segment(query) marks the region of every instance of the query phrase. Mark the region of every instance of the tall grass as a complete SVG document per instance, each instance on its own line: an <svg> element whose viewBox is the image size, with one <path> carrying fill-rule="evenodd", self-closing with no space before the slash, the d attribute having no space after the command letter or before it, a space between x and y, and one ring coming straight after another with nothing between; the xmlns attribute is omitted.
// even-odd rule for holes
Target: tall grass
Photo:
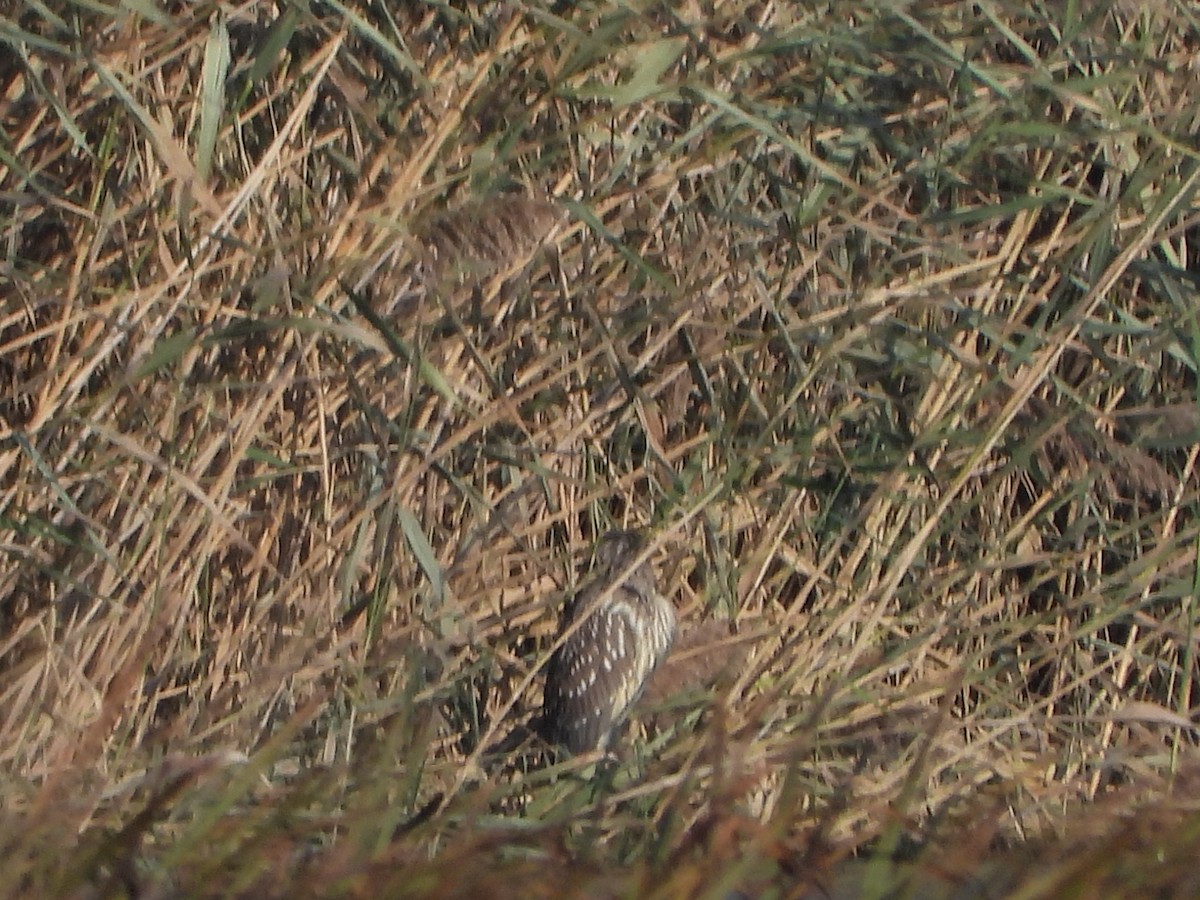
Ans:
<svg viewBox="0 0 1200 900"><path fill-rule="evenodd" d="M0 13L0 796L0 894L705 895L827 887L858 897L899 889L1029 896L1190 895L1195 888L1197 507L1196 114L1197 23L1181 4L864 4L373 3L101 4L54 0ZM543 764L517 739L540 704L539 680L564 596L579 585L594 537L615 524L649 527L662 586L681 611L680 651L659 677L615 765Z"/></svg>

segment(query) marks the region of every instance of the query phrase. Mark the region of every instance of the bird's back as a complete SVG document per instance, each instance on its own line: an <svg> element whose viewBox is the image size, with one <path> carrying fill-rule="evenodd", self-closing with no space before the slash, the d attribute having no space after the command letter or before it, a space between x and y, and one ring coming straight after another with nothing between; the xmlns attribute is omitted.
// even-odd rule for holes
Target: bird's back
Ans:
<svg viewBox="0 0 1200 900"><path fill-rule="evenodd" d="M667 655L675 635L675 615L670 603L656 591L652 567L645 561L621 578L645 547L645 539L639 532L613 532L604 536L597 550L597 576L572 602L563 623L563 632L572 632L554 654L548 665L544 707L544 723L547 739L576 753L606 749L611 736L638 700L651 674Z"/></svg>

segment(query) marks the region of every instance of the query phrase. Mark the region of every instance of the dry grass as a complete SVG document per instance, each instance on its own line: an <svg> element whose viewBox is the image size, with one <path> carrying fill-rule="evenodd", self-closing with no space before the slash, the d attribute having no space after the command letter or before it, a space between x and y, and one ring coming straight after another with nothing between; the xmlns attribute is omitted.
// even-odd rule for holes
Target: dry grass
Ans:
<svg viewBox="0 0 1200 900"><path fill-rule="evenodd" d="M56 0L0 15L0 708L0 895L667 895L794 892L815 881L854 897L935 882L950 895L982 878L1001 896L1193 896L1200 837L1194 704L1198 523L1196 233L1197 24L1182 5L1089 4L1083 21L1025 5L581 4L170 4L154 18ZM662 579L691 631L613 771L496 765L487 752L536 711L549 637L596 534L616 524L650 526Z"/></svg>

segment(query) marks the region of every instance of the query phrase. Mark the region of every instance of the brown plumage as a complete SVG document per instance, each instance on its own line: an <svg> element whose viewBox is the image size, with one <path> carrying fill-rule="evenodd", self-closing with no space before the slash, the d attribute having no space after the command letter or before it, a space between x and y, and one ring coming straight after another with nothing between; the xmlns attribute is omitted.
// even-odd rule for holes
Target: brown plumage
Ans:
<svg viewBox="0 0 1200 900"><path fill-rule="evenodd" d="M637 566L621 583L613 585L646 547L645 537L635 530L606 533L596 550L596 576L568 605L560 634L582 622L551 657L547 672L543 718L546 739L577 754L606 749L613 734L639 698L652 672L665 658L674 639L676 623L673 607L656 589L653 569L648 561Z"/></svg>

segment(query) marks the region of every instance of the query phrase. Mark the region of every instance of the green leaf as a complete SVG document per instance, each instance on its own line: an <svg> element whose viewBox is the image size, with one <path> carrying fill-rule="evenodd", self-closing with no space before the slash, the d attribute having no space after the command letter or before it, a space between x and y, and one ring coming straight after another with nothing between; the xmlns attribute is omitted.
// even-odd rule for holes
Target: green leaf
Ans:
<svg viewBox="0 0 1200 900"><path fill-rule="evenodd" d="M424 68L414 59L407 49L394 40L390 39L353 8L344 4L339 0L327 0L328 5L345 17L350 24L363 38L372 43L412 76L418 86L427 90L432 88L425 74Z"/></svg>
<svg viewBox="0 0 1200 900"><path fill-rule="evenodd" d="M415 516L408 509L400 508L397 512L398 520L407 542L423 572L431 583L435 602L430 604L432 611L440 607L444 592L444 585L441 568L434 551Z"/></svg>
<svg viewBox="0 0 1200 900"><path fill-rule="evenodd" d="M639 62L633 74L627 81L608 92L610 100L617 107L631 105L668 89L661 82L662 77L677 62L688 42L683 38L673 38L656 42L639 53Z"/></svg>
<svg viewBox="0 0 1200 900"><path fill-rule="evenodd" d="M211 172L213 158L224 107L225 87L231 57L228 31L222 14L218 12L213 18L213 22L206 45L202 74L200 122L196 151L196 168L198 177L206 182Z"/></svg>
<svg viewBox="0 0 1200 900"><path fill-rule="evenodd" d="M149 355L143 360L131 379L135 382L179 361L186 351L192 347L196 340L196 330L188 329L157 342Z"/></svg>
<svg viewBox="0 0 1200 900"><path fill-rule="evenodd" d="M279 57L292 38L303 14L296 4L290 4L272 25L266 39L258 49L249 71L239 104L244 102L252 86L258 83L274 68Z"/></svg>

